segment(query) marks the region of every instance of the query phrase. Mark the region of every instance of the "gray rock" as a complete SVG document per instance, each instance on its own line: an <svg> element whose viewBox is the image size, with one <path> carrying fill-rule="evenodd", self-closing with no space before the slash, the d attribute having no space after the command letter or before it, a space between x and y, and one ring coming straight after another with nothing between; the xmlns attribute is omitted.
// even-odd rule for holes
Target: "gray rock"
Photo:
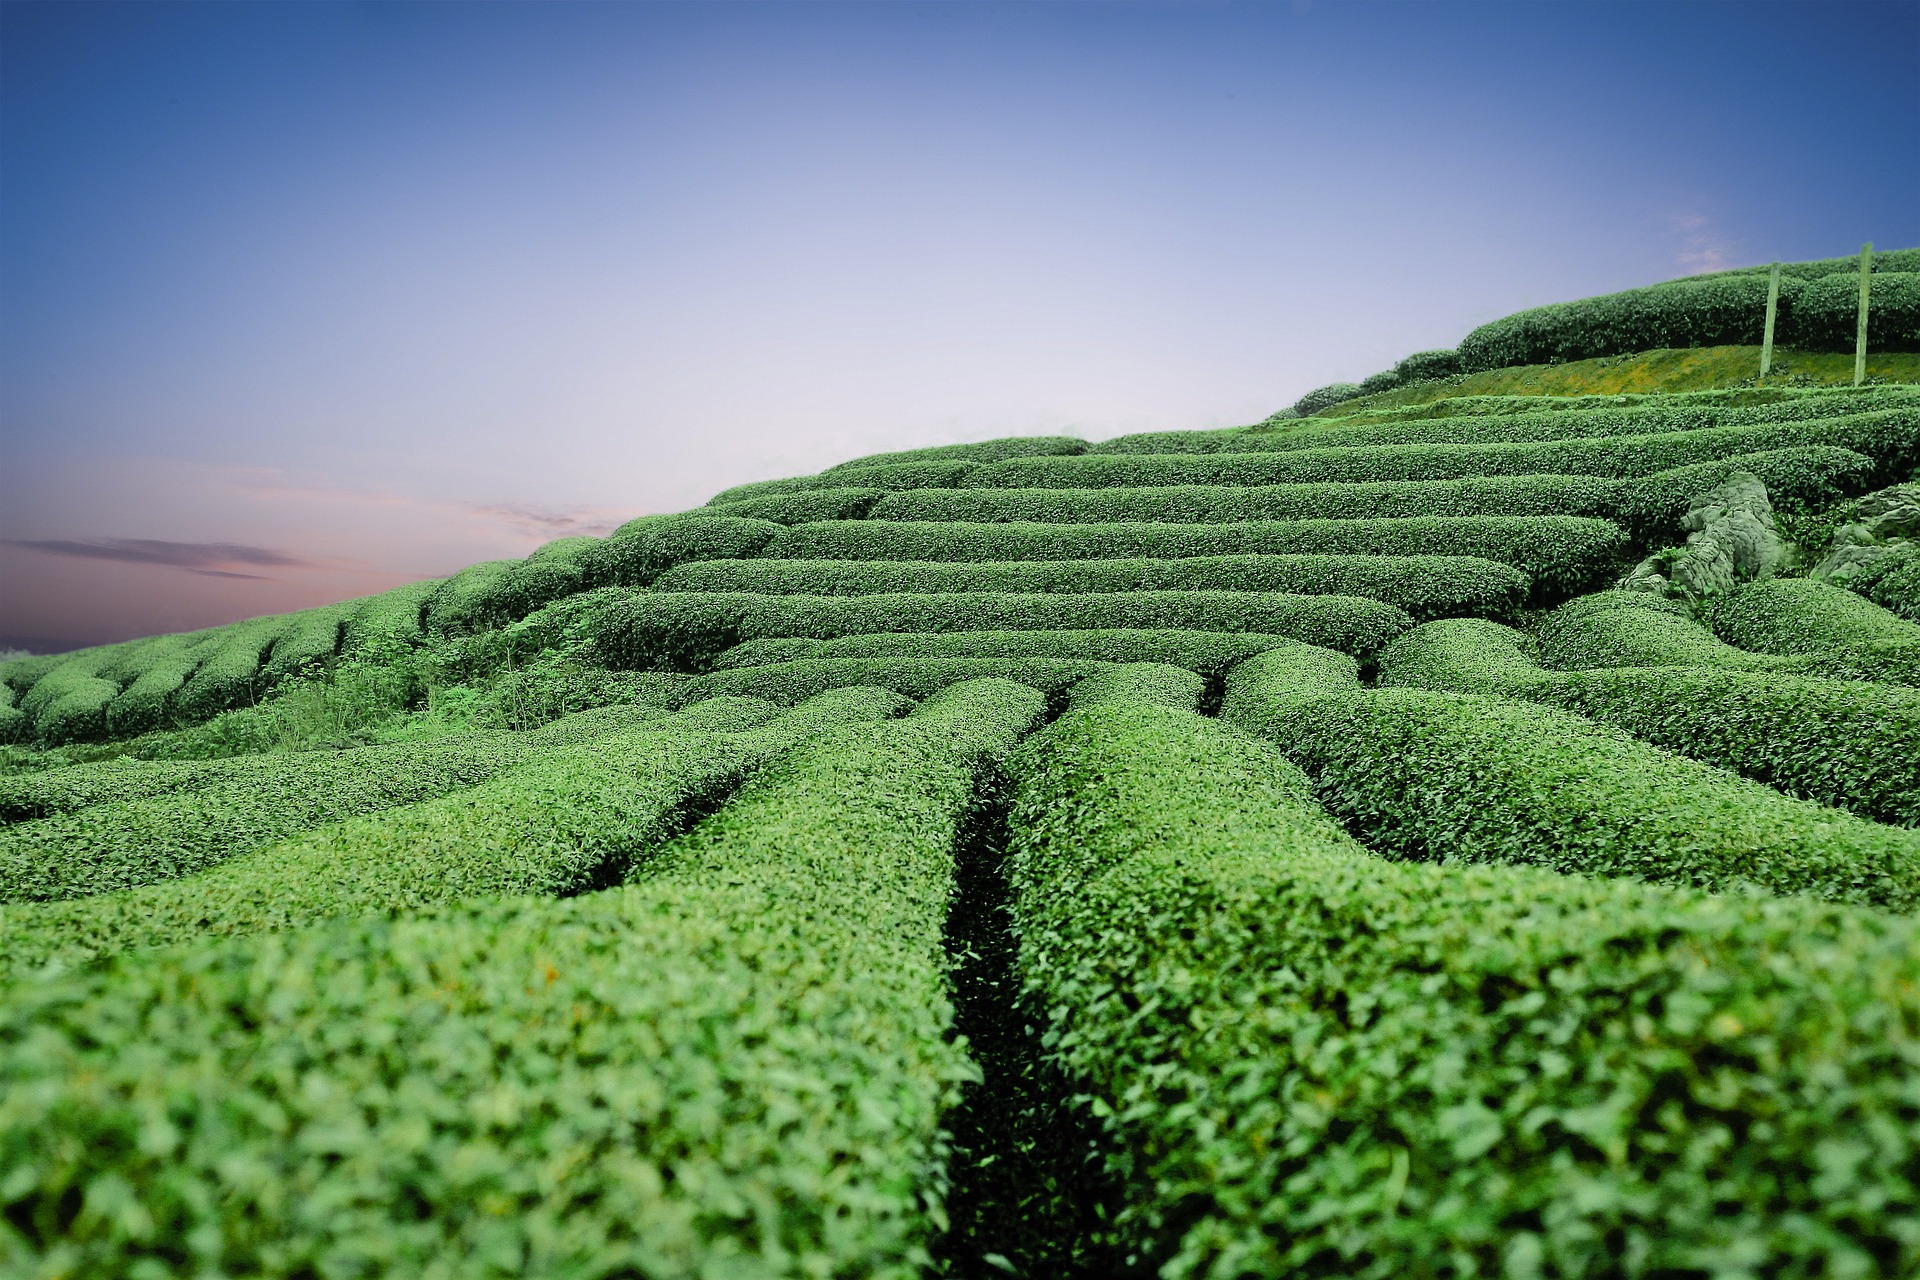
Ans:
<svg viewBox="0 0 1920 1280"><path fill-rule="evenodd" d="M1722 594L1740 582L1772 577L1791 563L1792 549L1778 531L1763 483L1749 472L1734 472L1714 489L1695 498L1681 524L1688 535L1684 547L1654 553L1628 574L1621 584L1624 589L1679 595L1694 599Z"/></svg>
<svg viewBox="0 0 1920 1280"><path fill-rule="evenodd" d="M1810 571L1810 576L1846 587L1860 572L1885 558L1920 534L1920 483L1909 482L1888 487L1863 497L1854 505L1858 519L1837 529L1829 551Z"/></svg>

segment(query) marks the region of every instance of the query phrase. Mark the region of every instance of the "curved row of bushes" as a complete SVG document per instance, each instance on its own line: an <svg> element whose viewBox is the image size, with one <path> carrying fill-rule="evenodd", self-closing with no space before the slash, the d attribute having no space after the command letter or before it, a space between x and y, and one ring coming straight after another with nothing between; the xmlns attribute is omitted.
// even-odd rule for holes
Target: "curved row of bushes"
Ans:
<svg viewBox="0 0 1920 1280"><path fill-rule="evenodd" d="M1721 892L1752 888L1902 910L1920 908L1920 833L1879 824L1802 800L1661 749L1569 711L1506 698L1405 688L1360 689L1351 667L1328 669L1340 655L1316 654L1303 671L1294 651L1275 650L1243 662L1229 674L1222 718L1271 740L1313 779L1319 800L1377 851L1394 858L1537 865L1554 871L1619 876Z"/></svg>
<svg viewBox="0 0 1920 1280"><path fill-rule="evenodd" d="M835 730L756 778L722 811L652 859L635 884L571 898L522 897L143 953L49 977L9 981L0 1004L0 1143L12 1250L40 1272L105 1276L154 1272L460 1275L855 1275L907 1280L926 1269L941 1197L942 1121L975 1071L952 1034L942 930L953 885L955 840L973 802L975 774L1040 715L1037 692L996 683L953 690L905 720ZM86 1195L110 1185L111 1207Z"/></svg>
<svg viewBox="0 0 1920 1280"><path fill-rule="evenodd" d="M589 714L524 734L470 734L439 742L368 747L343 752L270 754L226 760L216 774L183 791L99 803L73 812L17 823L0 830L0 902L47 901L117 891L193 874L232 857L320 826L425 800L468 787L562 745L602 737L620 727L621 717ZM775 713L771 703L734 701L684 712L674 723L681 729L748 728Z"/></svg>
<svg viewBox="0 0 1920 1280"><path fill-rule="evenodd" d="M1762 340L1769 283L1763 272L1693 278L1520 312L1473 330L1458 347L1462 372L1555 363L1664 348L1759 344ZM1839 269L1808 280L1782 273L1775 341L1785 346L1818 351L1851 351L1855 342L1859 287L1858 269ZM1870 280L1868 347L1876 351L1920 351L1920 261L1880 254Z"/></svg>
<svg viewBox="0 0 1920 1280"><path fill-rule="evenodd" d="M1509 565L1471 556L1241 555L1068 560L919 560L769 559L708 561L679 566L656 581L654 591L827 596L864 596L891 593L1092 593L1217 591L1356 596L1386 602L1420 619L1466 613L1511 617L1526 598L1532 583L1527 574Z"/></svg>
<svg viewBox="0 0 1920 1280"><path fill-rule="evenodd" d="M608 666L651 670L706 671L722 652L746 640L780 637L823 639L888 632L944 632L1024 630L1185 629L1207 631L1246 631L1287 636L1370 657L1414 623L1402 609L1357 597L1280 595L1225 591L1058 594L955 593L831 597L704 593L648 593L608 604L598 625L597 654Z"/></svg>
<svg viewBox="0 0 1920 1280"><path fill-rule="evenodd" d="M1812 579L1776 579L1755 583L1727 596L1712 613L1712 628L1723 639L1743 649L1768 654L1806 654L1886 643L1920 643L1920 624L1912 623L1851 591Z"/></svg>
<svg viewBox="0 0 1920 1280"><path fill-rule="evenodd" d="M1833 649L1781 656L1751 652L1723 642L1676 604L1662 597L1622 591L1610 591L1568 602L1542 620L1537 635L1542 666L1558 670L1650 666L1691 666L1786 672L1837 680L1869 680L1920 686L1920 637L1906 640L1874 638Z"/></svg>
<svg viewBox="0 0 1920 1280"><path fill-rule="evenodd" d="M1548 672L1532 661L1527 637L1493 621L1459 618L1425 624L1399 637L1379 658L1379 679L1382 684L1513 698L1555 706L1615 726L1659 747L1763 781L1783 792L1905 827L1920 823L1920 690L1788 673L1680 666Z"/></svg>
<svg viewBox="0 0 1920 1280"><path fill-rule="evenodd" d="M1195 630L1092 629L1088 630L998 630L915 633L857 634L822 640L786 637L746 641L724 652L713 663L715 671L807 660L850 659L1023 659L1076 660L1133 665L1142 664L1183 668L1209 679L1218 679L1237 662L1268 649L1295 644L1289 637L1257 633Z"/></svg>
<svg viewBox="0 0 1920 1280"><path fill-rule="evenodd" d="M840 725L891 718L907 705L899 695L871 688L836 691L754 727L728 732L710 707L684 715L620 713L602 734L586 740L578 730L541 736L554 746L461 792L342 822L223 861L204 872L125 891L62 901L0 905L0 971L20 972L52 963L71 965L124 951L231 935L300 927L325 918L416 910L480 896L566 895L618 883L639 859L732 793L753 770L805 738ZM719 731L688 728L701 723L722 725Z"/></svg>
<svg viewBox="0 0 1920 1280"><path fill-rule="evenodd" d="M1542 585L1558 588L1576 585L1611 566L1625 548L1625 533L1608 521L1566 516L1473 516L1225 522L1120 520L1078 523L1007 521L989 523L865 521L796 526L775 539L763 553L770 558L971 562L1091 560L1149 556L1166 559L1237 555L1286 555L1394 557L1441 556L1475 557L1512 566Z"/></svg>
<svg viewBox="0 0 1920 1280"><path fill-rule="evenodd" d="M1338 1275L1377 1280L1424 1274L1681 1274L1723 1257L1761 1274L1902 1274L1920 1266L1920 1240L1902 1227L1920 1147L1906 1118L1920 1002L1920 943L1903 921L1801 900L1687 894L1631 881L1559 876L1523 867L1394 864L1369 854L1326 818L1301 774L1269 748L1200 717L1162 708L1111 704L1065 717L1016 753L1009 868L1027 1011L1102 1134L1094 1153L1119 1188L1117 1215L1100 1225L1143 1271L1163 1276Z"/></svg>

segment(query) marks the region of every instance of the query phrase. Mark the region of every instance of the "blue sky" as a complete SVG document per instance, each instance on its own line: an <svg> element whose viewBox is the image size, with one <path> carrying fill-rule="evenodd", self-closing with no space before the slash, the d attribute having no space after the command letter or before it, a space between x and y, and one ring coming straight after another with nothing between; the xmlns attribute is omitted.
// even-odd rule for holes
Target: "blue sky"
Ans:
<svg viewBox="0 0 1920 1280"><path fill-rule="evenodd" d="M682 509L740 481L810 471L862 452L1009 434L1217 427L1257 419L1323 382L1358 378L1513 310L1719 267L1920 244L1920 6L1912 3L650 4L93 4L0 5L0 635L96 642L356 596L648 512Z"/></svg>

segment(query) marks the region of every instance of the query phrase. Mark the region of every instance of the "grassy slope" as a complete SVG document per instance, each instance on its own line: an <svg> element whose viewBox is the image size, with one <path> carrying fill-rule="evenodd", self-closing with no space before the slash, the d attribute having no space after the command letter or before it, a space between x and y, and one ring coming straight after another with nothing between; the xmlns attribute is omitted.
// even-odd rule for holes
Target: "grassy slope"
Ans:
<svg viewBox="0 0 1920 1280"><path fill-rule="evenodd" d="M1468 395L1522 395L1565 396L1642 393L1671 393L1759 385L1760 347L1723 346L1674 350L1660 350L1559 364L1507 368L1424 383L1336 404L1313 416L1320 418L1336 418L1367 410L1425 404ZM1794 351L1776 348L1772 367L1764 385L1851 385L1854 367L1851 354ZM1920 382L1920 353L1884 353L1868 355L1867 376L1873 382Z"/></svg>

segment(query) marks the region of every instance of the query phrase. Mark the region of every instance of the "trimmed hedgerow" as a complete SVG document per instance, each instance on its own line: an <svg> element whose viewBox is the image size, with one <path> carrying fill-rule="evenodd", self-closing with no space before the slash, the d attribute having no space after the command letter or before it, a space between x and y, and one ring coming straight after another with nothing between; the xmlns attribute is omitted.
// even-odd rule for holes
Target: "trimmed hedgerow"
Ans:
<svg viewBox="0 0 1920 1280"><path fill-rule="evenodd" d="M12 659L0 664L0 680L17 695L25 695L38 680L56 667L87 651L82 650L55 654L35 655Z"/></svg>
<svg viewBox="0 0 1920 1280"><path fill-rule="evenodd" d="M500 625L511 620L503 615L498 603L507 588L508 578L522 562L518 560L494 560L471 565L443 581L428 601L424 616L428 631L444 634L462 634Z"/></svg>
<svg viewBox="0 0 1920 1280"><path fill-rule="evenodd" d="M0 1006L0 1072L9 1081L0 1134L16 1251L80 1274L131 1274L150 1269L487 1276L587 1274L692 1275L728 1266L773 1274L907 1279L924 1273L941 1199L942 1119L975 1071L952 1035L942 931L952 893L955 845L981 768L1040 714L1038 693L999 684L956 692L902 722L837 730L761 774L728 807L652 861L642 884L563 900L521 897L418 917L345 920L310 929L130 955L104 965L9 983ZM104 1180L118 1191L118 1213L73 1212L76 1197Z"/></svg>
<svg viewBox="0 0 1920 1280"><path fill-rule="evenodd" d="M1607 521L1567 516L1471 516L1210 523L1126 521L1075 523L926 521L914 522L876 520L805 525L788 529L766 549L768 558L924 561L1049 561L1152 557L1168 559L1238 555L1292 555L1385 557L1464 556L1512 564L1539 584L1562 587L1581 583L1614 564L1625 548L1625 533Z"/></svg>
<svg viewBox="0 0 1920 1280"><path fill-rule="evenodd" d="M1527 636L1482 619L1450 619L1414 628L1386 648L1379 659L1380 684L1499 696L1557 706L1619 728L1665 749L1754 778L1788 794L1906 827L1920 822L1920 690L1775 672L1667 667L1550 672L1533 663Z"/></svg>
<svg viewBox="0 0 1920 1280"><path fill-rule="evenodd" d="M1541 663L1553 670L1650 666L1705 666L1752 669L1772 666L1779 660L1726 645L1690 616L1684 606L1667 598L1622 591L1608 591L1571 601L1543 619L1537 634Z"/></svg>
<svg viewBox="0 0 1920 1280"><path fill-rule="evenodd" d="M178 721L190 723L208 719L222 711L254 704L260 693L261 665L286 622L281 617L262 617L219 629L221 638L171 700L169 710Z"/></svg>
<svg viewBox="0 0 1920 1280"><path fill-rule="evenodd" d="M16 695L12 687L0 681L0 744L15 742L27 732L27 717L14 704Z"/></svg>
<svg viewBox="0 0 1920 1280"><path fill-rule="evenodd" d="M709 500L708 507L772 495L798 493L806 490L854 487L891 491L954 486L962 482L977 468L977 463L959 460L911 462L865 466L812 475L748 483L728 489Z"/></svg>
<svg viewBox="0 0 1920 1280"><path fill-rule="evenodd" d="M1293 414L1299 417L1310 416L1320 410L1365 394L1359 384L1339 382L1314 389L1300 397L1291 407Z"/></svg>
<svg viewBox="0 0 1920 1280"><path fill-rule="evenodd" d="M1878 469L1870 458L1851 450L1832 446L1806 446L1747 454L1672 469L1624 482L1624 495L1619 504L1618 519L1644 534L1674 534L1694 500L1737 472L1748 472L1761 481L1775 510L1822 510L1851 493L1870 487Z"/></svg>
<svg viewBox="0 0 1920 1280"><path fill-rule="evenodd" d="M1183 667L1155 662L1131 662L1111 667L1081 679L1069 690L1068 711L1072 712L1111 702L1159 705L1190 712L1197 710L1204 695L1206 682L1200 675Z"/></svg>
<svg viewBox="0 0 1920 1280"><path fill-rule="evenodd" d="M96 739L107 733L106 709L120 693L120 684L95 673L102 658L78 658L44 675L21 700L21 713L30 719L33 736L44 744L57 744Z"/></svg>
<svg viewBox="0 0 1920 1280"><path fill-rule="evenodd" d="M1920 686L1920 642L1874 641L1833 651L1784 656L1755 653L1724 643L1691 616L1685 606L1666 598L1621 591L1610 591L1572 601L1545 617L1537 634L1543 666L1561 670L1645 666L1700 666L1786 672L1837 680L1869 680Z"/></svg>
<svg viewBox="0 0 1920 1280"><path fill-rule="evenodd" d="M1557 363L1664 348L1759 344L1762 340L1769 284L1766 276L1742 275L1695 278L1523 311L1474 329L1458 346L1464 371L1475 372L1515 366ZM1802 284L1790 276L1781 280L1778 306L1788 331Z"/></svg>
<svg viewBox="0 0 1920 1280"><path fill-rule="evenodd" d="M823 640L788 638L749 640L726 651L713 663L716 670L812 659L883 658L995 658L1070 659L1128 664L1173 665L1215 679L1240 660L1264 650L1297 643L1287 637L1257 633L1192 630L1111 629L1107 630L996 630L935 633L889 633L847 636Z"/></svg>
<svg viewBox="0 0 1920 1280"><path fill-rule="evenodd" d="M1765 271L1690 278L1629 291L1524 311L1473 330L1459 345L1463 370L1473 372L1523 365L1558 363L1655 349L1758 344L1763 336L1768 282ZM1836 260L1820 276L1784 272L1780 283L1778 337L1783 343L1809 350L1851 350L1855 337L1859 276L1844 260ZM1874 264L1868 342L1876 350L1920 350L1920 275L1895 269L1901 258Z"/></svg>
<svg viewBox="0 0 1920 1280"><path fill-rule="evenodd" d="M782 527L768 520L716 515L676 515L644 518L629 525L591 550L581 559L586 576L594 586L645 586L670 567L687 562L758 556Z"/></svg>
<svg viewBox="0 0 1920 1280"><path fill-rule="evenodd" d="M927 490L890 495L870 512L873 522L986 524L1016 522L1058 525L1130 522L1198 524L1325 519L1349 520L1481 516L1605 516L1620 506L1627 482L1599 477L1569 476L1523 476L1357 483L1322 483L1238 486L1170 485L1092 489L1056 488Z"/></svg>
<svg viewBox="0 0 1920 1280"><path fill-rule="evenodd" d="M1427 444L1305 448L1283 453L1180 455L1084 455L1079 457L1012 459L982 466L966 480L969 488L1093 488L1173 485L1257 485L1454 479L1470 476L1562 474L1631 478L1742 454L1808 445L1831 445L1862 452L1890 475L1920 462L1920 408L1887 410L1838 418L1555 441L1478 444Z"/></svg>
<svg viewBox="0 0 1920 1280"><path fill-rule="evenodd" d="M1568 711L1505 698L1405 688L1360 690L1350 674L1330 680L1322 667L1305 679L1285 649L1250 658L1229 673L1223 717L1272 740L1313 778L1319 799L1373 848L1393 857L1535 864L1557 871L1623 876L1718 891L1747 887L1904 910L1920 907L1920 834L1782 795L1766 786L1668 752Z"/></svg>
<svg viewBox="0 0 1920 1280"><path fill-rule="evenodd" d="M98 804L174 793L221 778L228 767L228 762L116 760L83 763L0 778L0 822L13 823L71 812Z"/></svg>
<svg viewBox="0 0 1920 1280"><path fill-rule="evenodd" d="M206 658L216 652L226 639L220 631L187 634L174 638L176 643L157 652L144 664L142 669L107 706L105 716L107 732L110 737L128 737L162 728L170 722L169 707Z"/></svg>
<svg viewBox="0 0 1920 1280"><path fill-rule="evenodd" d="M1914 394L1910 386L1897 385L1829 386L1802 387L1775 385L1722 388L1675 393L1634 392L1573 396L1509 394L1458 396L1422 403L1357 409L1326 424L1336 428L1433 418L1487 416L1506 414L1621 412L1660 405L1697 411L1791 403L1815 397L1832 400L1833 416L1910 405Z"/></svg>
<svg viewBox="0 0 1920 1280"><path fill-rule="evenodd" d="M934 446L864 456L827 468L822 475L883 465L935 462L989 462L1011 457L1054 455L1068 456L1086 452L1090 446L1085 440L1064 436L1004 437L988 441Z"/></svg>
<svg viewBox="0 0 1920 1280"><path fill-rule="evenodd" d="M1659 433L1700 428L1811 420L1920 405L1920 388L1903 387L1841 388L1757 404L1736 405L1684 396L1665 396L1623 405L1604 404L1573 412L1561 407L1540 407L1531 412L1404 418L1383 421L1343 419L1317 432L1282 433L1255 429L1148 433L1119 437L1094 446L1089 452L1141 454L1282 452L1308 448L1418 444L1462 444L1528 442Z"/></svg>
<svg viewBox="0 0 1920 1280"><path fill-rule="evenodd" d="M1855 571L1849 579L1850 589L1910 622L1920 623L1920 542L1909 542L1893 548L1875 561Z"/></svg>
<svg viewBox="0 0 1920 1280"><path fill-rule="evenodd" d="M1801 654L1847 649L1884 642L1920 642L1920 627L1846 589L1813 579L1776 579L1757 582L1731 593L1717 604L1712 616L1712 628L1722 639L1741 648L1760 653Z"/></svg>
<svg viewBox="0 0 1920 1280"><path fill-rule="evenodd" d="M679 566L655 581L655 591L740 592L779 595L852 596L910 592L1093 593L1237 590L1255 592L1359 596L1395 604L1417 618L1469 613L1510 617L1529 593L1530 578L1518 569L1485 559L1463 556L1226 555L1086 560L930 561L779 560L717 561Z"/></svg>
<svg viewBox="0 0 1920 1280"><path fill-rule="evenodd" d="M1917 1202L1910 1172L1920 1147L1908 1118L1920 994L1920 941L1904 921L1800 900L1710 896L1514 867L1410 865L1372 857L1326 819L1300 774L1268 747L1190 713L1113 703L1066 717L1015 754L1009 869L1026 1009L1104 1135L1094 1154L1121 1189L1109 1231L1143 1271L1167 1277L1318 1276L1683 1274L1734 1256L1753 1274L1908 1274L1920 1265L1920 1238L1904 1226Z"/></svg>
<svg viewBox="0 0 1920 1280"><path fill-rule="evenodd" d="M686 684L692 677L672 673L612 671L565 657L545 657L528 665L501 672L491 680L471 711L469 722L473 727L526 731L585 710L614 705L636 704L678 706L685 702Z"/></svg>
<svg viewBox="0 0 1920 1280"><path fill-rule="evenodd" d="M356 602L359 606L349 617L346 624L343 649L351 653L390 638L406 644L419 644L424 638L423 619L427 603L442 585L443 580L431 579L408 584Z"/></svg>
<svg viewBox="0 0 1920 1280"><path fill-rule="evenodd" d="M727 516L764 520L786 525L825 520L856 520L864 517L873 506L887 494L887 490L872 488L830 488L769 495L720 504L712 503L685 513L690 516Z"/></svg>
<svg viewBox="0 0 1920 1280"><path fill-rule="evenodd" d="M1852 351L1857 337L1859 273L1854 270L1831 273L1808 281L1799 289L1788 327L1787 342L1811 350ZM1872 351L1920 351L1920 273L1878 270L1871 272L1867 343Z"/></svg>
<svg viewBox="0 0 1920 1280"><path fill-rule="evenodd" d="M1127 629L1245 630L1293 637L1368 656L1413 624L1406 612L1381 602L1353 597L1281 595L1243 592L1149 592L1073 594L1020 593L893 594L858 597L778 596L726 593L652 592L606 606L595 643L608 666L647 670L705 671L720 653L745 640L779 636L822 639L884 632Z"/></svg>
<svg viewBox="0 0 1920 1280"><path fill-rule="evenodd" d="M476 733L443 741L368 747L329 753L291 753L224 760L221 775L184 792L99 804L74 812L15 824L0 831L0 901L44 901L109 892L193 874L234 856L318 826L419 801L470 786L570 740L576 731L590 738L606 734L620 719L591 711L576 725L563 721L526 735ZM748 727L774 712L770 703L753 702L728 711L731 727Z"/></svg>
<svg viewBox="0 0 1920 1280"><path fill-rule="evenodd" d="M689 687L689 696L710 697L727 695L760 698L781 705L793 705L833 690L860 685L886 689L917 699L927 698L950 686L974 679L1009 680L1035 689L1059 702L1073 683L1107 668L1107 664L1093 661L1032 658L971 657L956 658L878 657L797 660L715 671L695 679Z"/></svg>
<svg viewBox="0 0 1920 1280"><path fill-rule="evenodd" d="M345 822L223 862L203 873L123 892L59 902L0 905L0 966L15 972L52 963L80 963L132 948L168 945L204 937L299 927L327 917L411 910L478 896L575 893L619 882L638 859L717 804L760 764L807 737L835 726L896 716L908 704L897 694L871 688L837 690L752 729L730 733L688 729L714 718L697 707L679 716L622 707L606 732L583 745L561 746L464 791Z"/></svg>
<svg viewBox="0 0 1920 1280"><path fill-rule="evenodd" d="M286 625L277 637L261 671L262 690L268 689L299 674L306 665L330 662L339 651L347 619L353 611L351 605L335 605L301 611L287 616Z"/></svg>

